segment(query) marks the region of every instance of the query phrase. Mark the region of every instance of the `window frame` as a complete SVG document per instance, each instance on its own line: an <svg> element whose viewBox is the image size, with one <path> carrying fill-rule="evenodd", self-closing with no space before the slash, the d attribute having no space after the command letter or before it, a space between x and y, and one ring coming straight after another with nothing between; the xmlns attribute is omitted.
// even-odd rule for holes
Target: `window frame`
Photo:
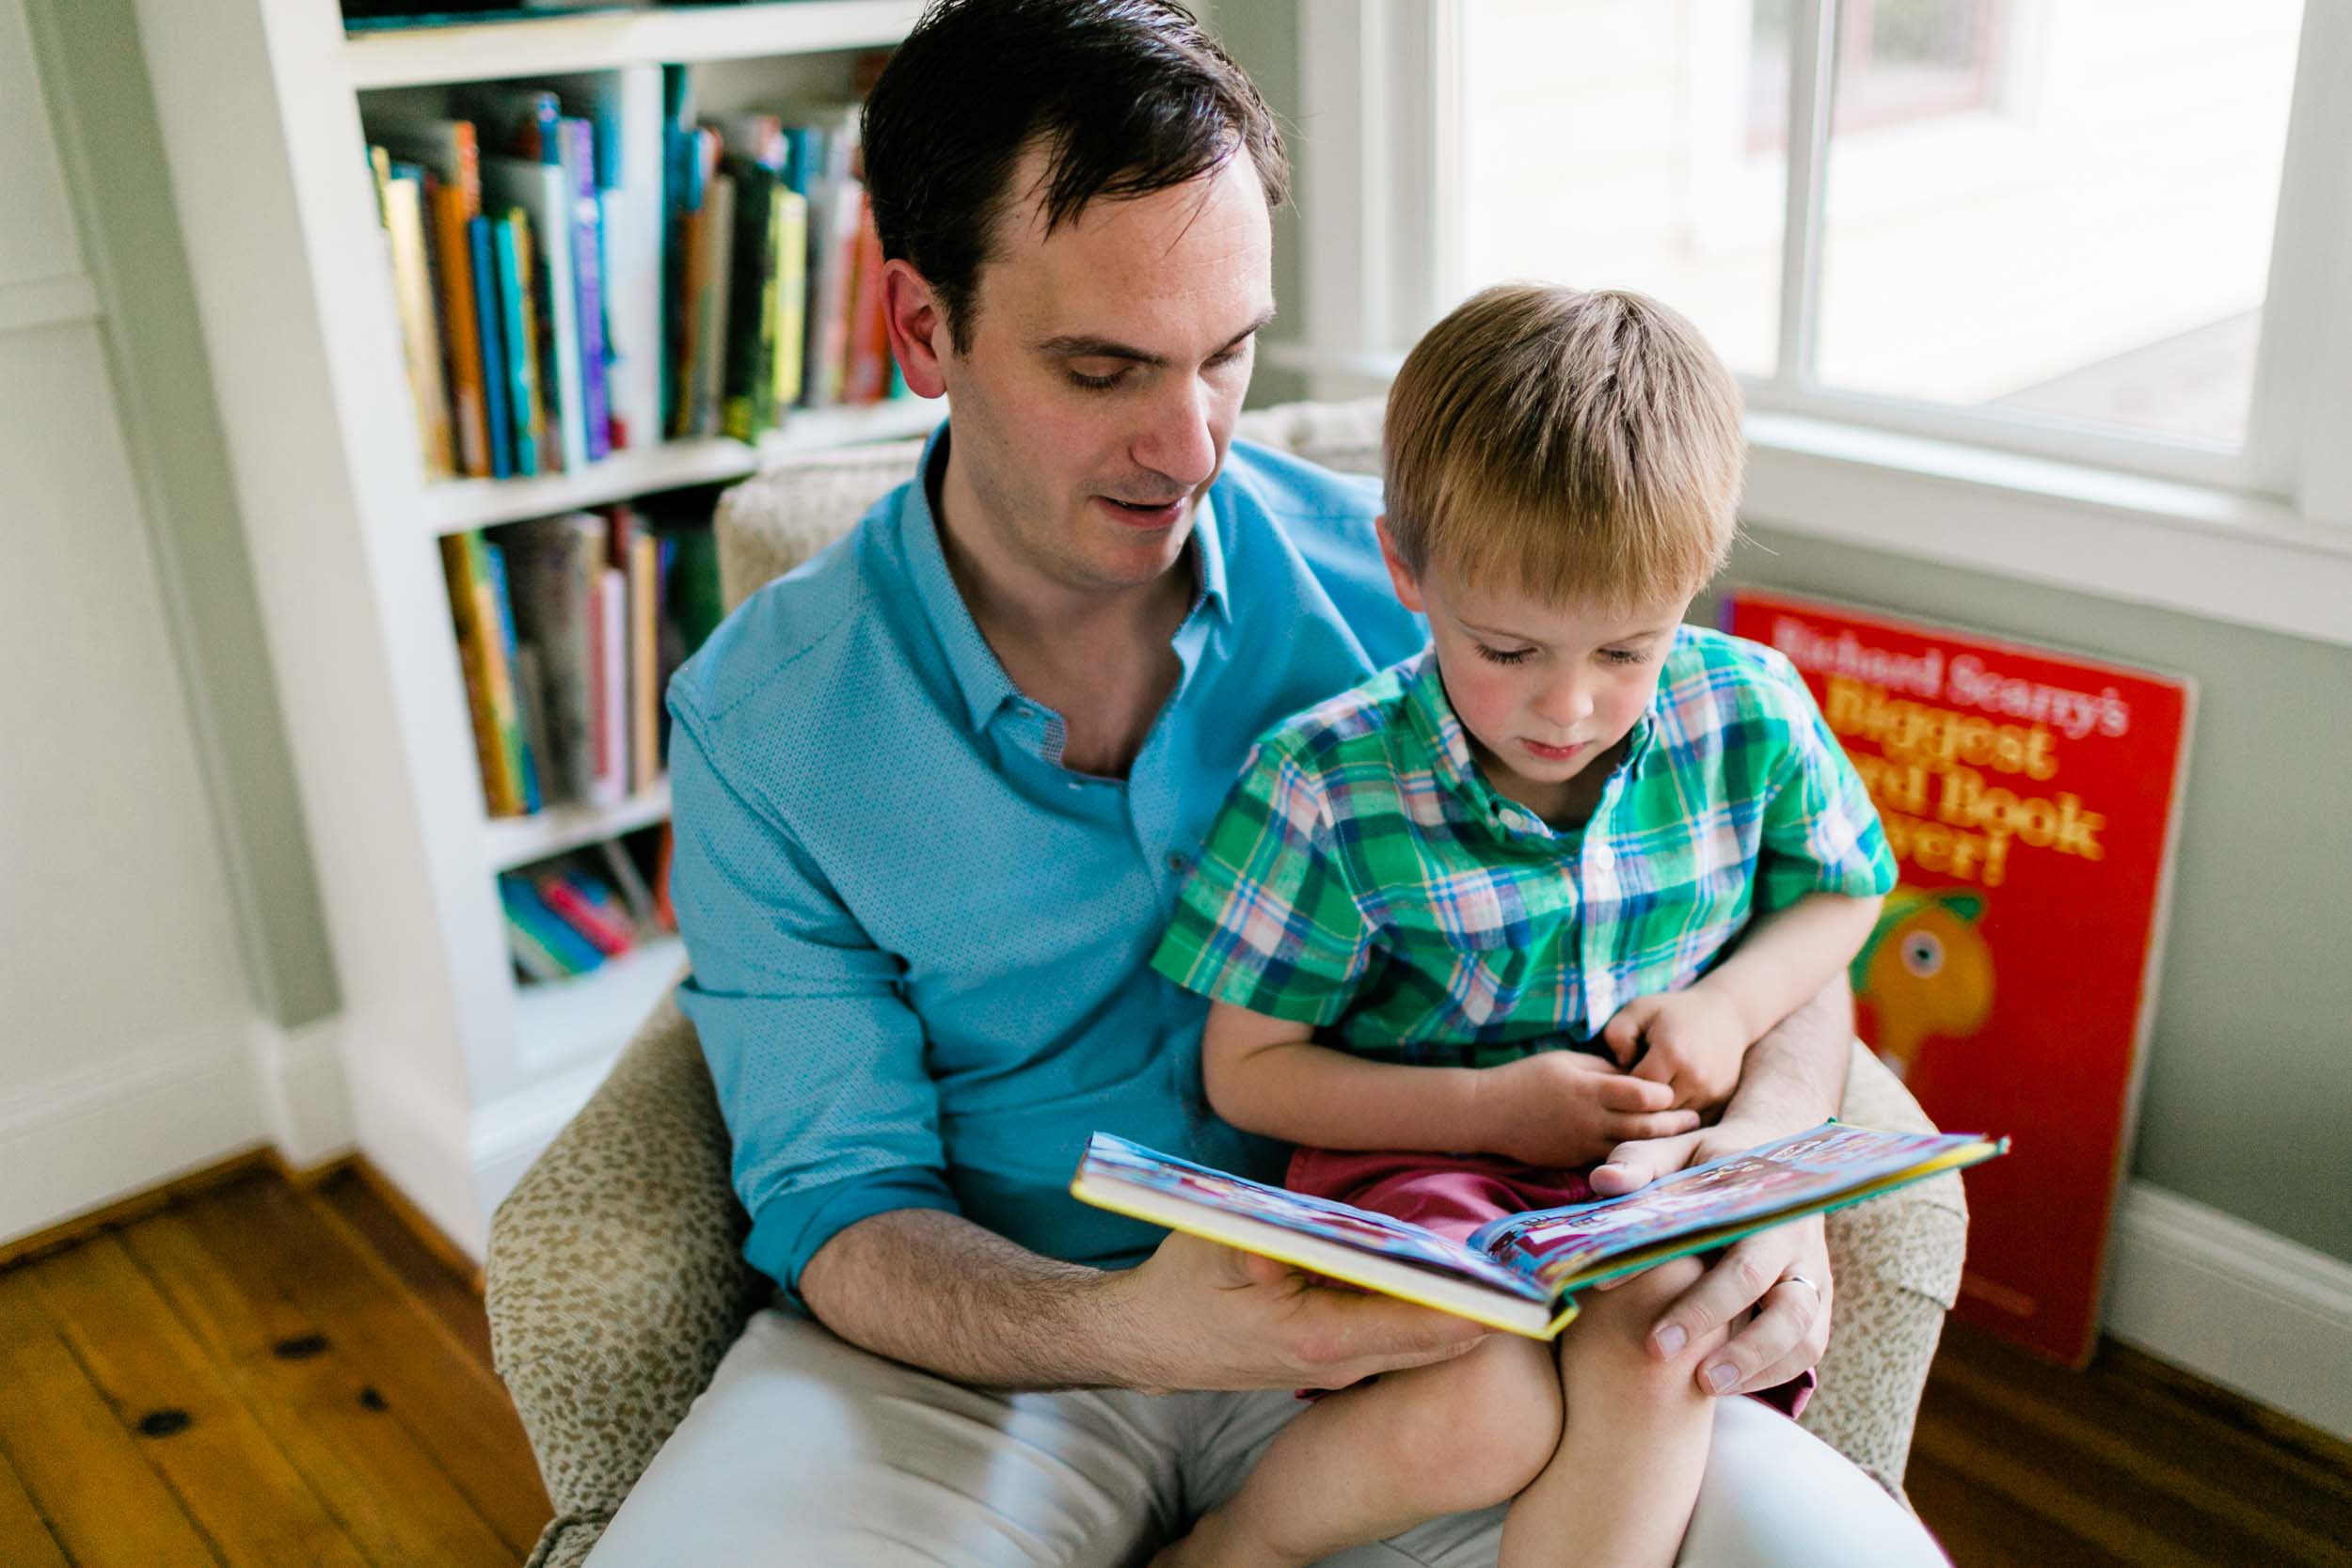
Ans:
<svg viewBox="0 0 2352 1568"><path fill-rule="evenodd" d="M1836 500L1836 473L1851 470L1855 493L1877 492L1890 476L1966 491L2037 515L2054 501L2067 516L2088 508L2158 529L2097 581L2071 577L2066 585L2352 644L2352 97L2327 88L2352 76L2352 6L2306 0L2246 439L2239 448L2128 433L2048 416L1954 407L1822 387L1811 380L1812 324L1819 301L1822 178L1828 145L1827 77L1837 0L1796 0L1778 366L1772 377L1743 376L1754 457L1745 510L1757 520L1938 558L1967 552L1977 568L2058 580L2022 559L1988 559L1915 526L1819 519ZM1304 372L1313 397L1378 394L1415 337L1464 293L1460 200L1461 15L1468 0L1297 0L1300 118L1295 135L1302 248L1300 337L1265 347L1266 363ZM2225 541L2280 607L2266 613L2244 582L2217 586L2205 549L2150 551L2191 534ZM1775 483L1802 471L1805 502L1773 493ZM2020 12L2049 0L2013 0Z"/></svg>

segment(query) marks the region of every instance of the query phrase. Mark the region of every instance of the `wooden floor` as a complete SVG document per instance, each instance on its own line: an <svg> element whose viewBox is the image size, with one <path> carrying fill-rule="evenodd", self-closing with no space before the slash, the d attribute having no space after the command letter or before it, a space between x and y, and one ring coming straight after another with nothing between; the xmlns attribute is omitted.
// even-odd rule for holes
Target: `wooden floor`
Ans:
<svg viewBox="0 0 2352 1568"><path fill-rule="evenodd" d="M549 1513L519 1427L492 1371L480 1300L351 1172L305 1192L258 1171L0 1273L0 1565L9 1568L501 1564L517 1562ZM2137 1354L2111 1346L2087 1375L2051 1369L1957 1324L1947 1335L1922 1409L1908 1482L1915 1504L1962 1568L2104 1568L2112 1564L2230 1568L2352 1563L2352 1449L2266 1415Z"/></svg>

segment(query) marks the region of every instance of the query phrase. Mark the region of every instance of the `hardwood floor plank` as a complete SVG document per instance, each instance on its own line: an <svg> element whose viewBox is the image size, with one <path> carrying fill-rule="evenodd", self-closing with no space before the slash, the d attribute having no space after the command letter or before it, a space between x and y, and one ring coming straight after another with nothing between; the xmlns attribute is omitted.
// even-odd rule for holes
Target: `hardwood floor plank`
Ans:
<svg viewBox="0 0 2352 1568"><path fill-rule="evenodd" d="M230 1568L278 1568L296 1563L317 1568L367 1568L367 1561L306 1479L253 1416L196 1338L114 1234L107 1233L50 1259L33 1275L34 1284L60 1335L103 1393L127 1430L152 1435L149 1455Z"/></svg>
<svg viewBox="0 0 2352 1568"><path fill-rule="evenodd" d="M353 1230L396 1274L404 1285L485 1368L494 1370L488 1324L480 1295L426 1245L356 1168L346 1167L331 1174L310 1190L310 1196Z"/></svg>
<svg viewBox="0 0 2352 1568"><path fill-rule="evenodd" d="M35 1291L32 1274L54 1263L54 1258L31 1268L0 1273L0 1449L76 1568L154 1568L157 1564L217 1566L222 1560L151 1460L150 1450L160 1441L132 1434L66 1344Z"/></svg>
<svg viewBox="0 0 2352 1568"><path fill-rule="evenodd" d="M388 1410L364 1371L310 1320L279 1297L251 1292L223 1267L180 1212L151 1217L122 1234L123 1244L187 1323L260 1422L335 1514L366 1557L379 1564L428 1563L454 1568L511 1568L515 1552L481 1516L444 1468Z"/></svg>
<svg viewBox="0 0 2352 1568"><path fill-rule="evenodd" d="M1931 1454L1915 1453L1904 1484L1917 1512L1959 1568L2132 1568L2122 1560L2074 1535L1997 1490L1986 1487Z"/></svg>
<svg viewBox="0 0 2352 1568"><path fill-rule="evenodd" d="M11 1462L0 1451L0 1560L15 1568L72 1568L59 1542L37 1509Z"/></svg>
<svg viewBox="0 0 2352 1568"><path fill-rule="evenodd" d="M518 1420L501 1385L403 1289L390 1267L318 1223L314 1209L283 1183L255 1181L217 1190L189 1203L183 1212L193 1231L250 1296L288 1303L364 1372L392 1415L444 1467L473 1507L517 1554L528 1550L552 1513Z"/></svg>
<svg viewBox="0 0 2352 1568"><path fill-rule="evenodd" d="M2239 1568L2250 1562L2268 1562L2283 1568L2296 1560L2274 1558L2242 1533L2134 1481L2131 1477L2037 1439L2028 1428L1979 1406L1955 1418L1948 1401L1936 1410L1922 1409L1915 1443L1920 1450L1978 1486L2000 1493L2073 1534L2131 1563L2151 1568Z"/></svg>
<svg viewBox="0 0 2352 1568"><path fill-rule="evenodd" d="M2090 1370L2080 1373L2042 1360L1963 1323L1949 1324L1930 1382L1931 1397L1941 1380L1952 1376L2000 1385L2065 1409L2182 1466L2201 1471L2233 1470L2263 1478L2281 1504L2292 1504L2339 1524L2334 1533L2352 1537L2352 1460L2331 1465L2311 1442L2287 1445L2245 1423L2219 1418L2201 1403L2177 1395L2170 1384L2184 1375L2111 1342L2104 1345Z"/></svg>
<svg viewBox="0 0 2352 1568"><path fill-rule="evenodd" d="M2223 1449L2200 1444L2199 1421L2113 1426L2085 1408L2088 1400L2061 1401L2057 1392L1999 1376L1968 1360L1938 1368L1933 1391L1939 1419L1982 1425L1981 1411L2001 1411L2029 1426L2044 1447L2129 1476L2135 1489L2150 1489L2182 1506L2196 1509L2262 1548L2265 1560L2352 1568L2352 1512L2280 1476L2273 1466L2251 1464ZM2087 1393L2093 1379L2076 1375L2076 1393ZM2165 1452L2177 1442L2202 1454Z"/></svg>

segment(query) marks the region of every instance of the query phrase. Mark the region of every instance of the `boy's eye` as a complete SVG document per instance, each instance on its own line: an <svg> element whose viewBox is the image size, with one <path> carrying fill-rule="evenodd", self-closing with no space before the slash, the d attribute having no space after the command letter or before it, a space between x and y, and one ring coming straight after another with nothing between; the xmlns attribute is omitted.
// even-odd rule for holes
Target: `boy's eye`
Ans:
<svg viewBox="0 0 2352 1568"><path fill-rule="evenodd" d="M1604 657L1611 663L1620 665L1637 665L1647 661L1648 655L1646 649L1611 648L1604 651Z"/></svg>
<svg viewBox="0 0 2352 1568"><path fill-rule="evenodd" d="M1474 642L1473 646L1480 657L1495 664L1507 666L1519 664L1531 657L1534 651L1531 647L1506 651L1494 648L1482 642Z"/></svg>

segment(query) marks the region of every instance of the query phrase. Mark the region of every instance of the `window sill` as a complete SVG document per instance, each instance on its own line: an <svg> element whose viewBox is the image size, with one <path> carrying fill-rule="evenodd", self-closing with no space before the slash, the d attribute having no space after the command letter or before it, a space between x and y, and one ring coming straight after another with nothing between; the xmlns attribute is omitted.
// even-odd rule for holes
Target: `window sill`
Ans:
<svg viewBox="0 0 2352 1568"><path fill-rule="evenodd" d="M1743 521L1760 527L2339 645L2352 645L2352 528L2308 521L2281 502L2225 489L1891 432L1814 417L1751 410ZM1344 397L1380 394L1402 356L1321 354L1297 344L1267 344L1261 363L1308 374L1311 395Z"/></svg>

